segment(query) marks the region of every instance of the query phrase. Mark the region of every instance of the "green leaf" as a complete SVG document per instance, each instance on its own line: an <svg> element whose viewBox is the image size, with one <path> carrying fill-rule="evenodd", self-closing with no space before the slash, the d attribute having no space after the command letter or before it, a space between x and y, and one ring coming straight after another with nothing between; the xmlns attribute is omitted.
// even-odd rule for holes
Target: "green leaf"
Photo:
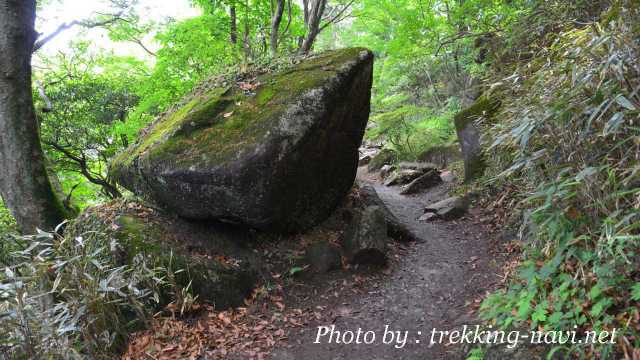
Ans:
<svg viewBox="0 0 640 360"><path fill-rule="evenodd" d="M616 132L620 126L620 125L624 123L624 115L622 112L618 112L612 116L610 120L606 123L604 127L603 132L605 136L610 134Z"/></svg>
<svg viewBox="0 0 640 360"><path fill-rule="evenodd" d="M636 108L635 105L631 103L632 102L625 97L626 96L620 95L614 100L619 104L629 110L633 111L637 109Z"/></svg>
<svg viewBox="0 0 640 360"><path fill-rule="evenodd" d="M640 282L639 282L632 286L631 291L631 299L635 301L640 301Z"/></svg>
<svg viewBox="0 0 640 360"><path fill-rule="evenodd" d="M296 274L304 271L306 267L292 267L289 271L289 275L293 276L296 275Z"/></svg>

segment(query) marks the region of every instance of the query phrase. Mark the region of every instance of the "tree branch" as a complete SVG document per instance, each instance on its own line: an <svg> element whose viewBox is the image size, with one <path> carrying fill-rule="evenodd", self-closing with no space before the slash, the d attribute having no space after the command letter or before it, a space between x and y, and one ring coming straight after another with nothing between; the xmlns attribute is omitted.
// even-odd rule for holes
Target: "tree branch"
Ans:
<svg viewBox="0 0 640 360"><path fill-rule="evenodd" d="M48 35L38 38L34 44L32 52L36 52L42 48L45 45L56 37L61 33L75 26L81 26L87 28L92 28L104 26L111 24L117 21L121 20L122 12L118 13L119 14L114 14L111 18L100 21L81 21L75 20L68 23L59 24L58 28Z"/></svg>
<svg viewBox="0 0 640 360"><path fill-rule="evenodd" d="M332 24L343 20L351 15L352 14L349 14L339 19L347 9L349 9L355 1L356 0L352 0L347 4L334 16L327 21L324 25L320 27L320 31L324 30L327 27Z"/></svg>

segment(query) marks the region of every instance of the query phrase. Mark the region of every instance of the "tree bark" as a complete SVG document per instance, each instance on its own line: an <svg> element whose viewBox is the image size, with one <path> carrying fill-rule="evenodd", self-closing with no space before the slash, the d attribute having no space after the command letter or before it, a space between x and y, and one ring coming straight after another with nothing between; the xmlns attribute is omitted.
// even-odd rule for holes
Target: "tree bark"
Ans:
<svg viewBox="0 0 640 360"><path fill-rule="evenodd" d="M244 60L246 64L251 56L251 49L250 36L249 13L249 1L245 0L244 7L245 7L244 20L243 44L244 56Z"/></svg>
<svg viewBox="0 0 640 360"><path fill-rule="evenodd" d="M40 143L39 128L35 113L32 95L31 70L31 56L37 36L34 26L36 7L36 0L0 0L0 166L2 173L0 177L0 192L7 208L11 211L23 233L34 233L36 229L51 230L65 219L64 208L54 192L47 174L44 155Z"/></svg>
<svg viewBox="0 0 640 360"><path fill-rule="evenodd" d="M270 43L271 55L275 58L277 55L278 44L279 36L279 30L283 15L285 6L285 0L277 0L276 9L272 17L271 26Z"/></svg>
<svg viewBox="0 0 640 360"><path fill-rule="evenodd" d="M236 10L235 1L233 1L230 6L229 12L230 18L230 38L231 44L236 45L237 43L238 36L237 27L237 17Z"/></svg>
<svg viewBox="0 0 640 360"><path fill-rule="evenodd" d="M303 2L306 33L305 37L300 48L300 53L307 54L312 48L316 38L320 31L320 25L326 6L327 0L304 0Z"/></svg>

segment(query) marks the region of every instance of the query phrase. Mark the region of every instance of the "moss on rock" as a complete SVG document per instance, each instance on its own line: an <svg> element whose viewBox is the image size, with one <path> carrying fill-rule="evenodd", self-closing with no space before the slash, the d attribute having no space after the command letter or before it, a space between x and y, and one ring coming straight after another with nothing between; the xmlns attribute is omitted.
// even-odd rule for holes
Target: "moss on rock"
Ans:
<svg viewBox="0 0 640 360"><path fill-rule="evenodd" d="M457 131L462 131L468 124L472 123L482 116L485 116L489 118L497 111L500 105L500 101L486 96L481 96L474 104L455 115L454 121Z"/></svg>
<svg viewBox="0 0 640 360"><path fill-rule="evenodd" d="M279 73L265 73L221 88L218 83L203 84L187 98L144 130L138 141L111 162L109 173L118 183L184 217L196 219L218 219L243 223L258 228L290 231L308 228L327 216L351 186L357 166L357 158L351 159L350 152L357 153L369 113L373 54L366 49L354 48L323 53ZM247 194L248 189L262 192L258 194Z"/></svg>
<svg viewBox="0 0 640 360"><path fill-rule="evenodd" d="M465 182L480 177L484 172L486 166L480 142L480 130L475 126L474 122L482 116L490 120L499 108L501 104L499 100L486 96L481 96L474 104L458 113L454 118L454 121L464 160L465 178Z"/></svg>
<svg viewBox="0 0 640 360"><path fill-rule="evenodd" d="M389 149L383 149L372 158L368 165L368 171L377 171L381 169L385 165L389 165L395 163L398 159L398 155L395 150Z"/></svg>

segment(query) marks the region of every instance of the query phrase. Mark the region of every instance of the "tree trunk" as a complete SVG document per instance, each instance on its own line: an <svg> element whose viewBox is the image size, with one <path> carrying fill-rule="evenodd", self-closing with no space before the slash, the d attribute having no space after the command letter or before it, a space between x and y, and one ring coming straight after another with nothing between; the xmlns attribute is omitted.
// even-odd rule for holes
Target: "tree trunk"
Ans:
<svg viewBox="0 0 640 360"><path fill-rule="evenodd" d="M237 17L236 10L235 1L231 3L229 11L230 19L230 40L233 45L237 44L238 33L237 30Z"/></svg>
<svg viewBox="0 0 640 360"><path fill-rule="evenodd" d="M244 26L243 39L244 60L246 64L251 56L251 45L249 37L250 37L250 28L248 15L249 13L249 1L245 0Z"/></svg>
<svg viewBox="0 0 640 360"><path fill-rule="evenodd" d="M0 0L0 167L2 171L0 178L0 192L7 208L11 211L23 233L34 233L36 228L51 230L65 218L65 212L61 203L55 195L48 177L39 137L39 127L36 119L32 95L31 74L31 57L37 34L34 28L36 0Z"/></svg>
<svg viewBox="0 0 640 360"><path fill-rule="evenodd" d="M271 26L270 43L271 55L275 58L277 55L278 42L279 34L279 30L283 15L284 11L285 4L285 0L277 0L277 4L275 12L272 17Z"/></svg>
<svg viewBox="0 0 640 360"><path fill-rule="evenodd" d="M303 0L305 24L307 32L299 51L303 54L307 54L312 48L315 40L320 31L320 25L326 6L327 0Z"/></svg>

